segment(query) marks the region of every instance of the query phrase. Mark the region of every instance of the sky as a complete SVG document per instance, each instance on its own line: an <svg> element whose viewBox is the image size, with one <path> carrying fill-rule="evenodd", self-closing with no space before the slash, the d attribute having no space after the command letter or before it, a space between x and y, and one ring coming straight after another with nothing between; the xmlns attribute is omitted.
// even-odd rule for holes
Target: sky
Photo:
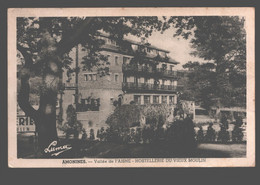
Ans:
<svg viewBox="0 0 260 185"><path fill-rule="evenodd" d="M152 34L147 40L150 44L163 49L170 51L169 56L181 64L176 65L176 69L183 69L181 66L189 61L194 61L205 62L203 59L196 57L190 55L190 52L193 51L190 44L190 40L186 40L182 38L173 37L175 30L174 28L171 28L167 30L162 34L159 32L153 32ZM135 37L130 35L126 37L128 38L136 41L140 41L140 38Z"/></svg>
<svg viewBox="0 0 260 185"><path fill-rule="evenodd" d="M178 62L180 63L175 66L176 67L174 68L178 70L183 69L182 66L183 65L189 61L194 61L205 62L203 59L196 57L190 55L190 52L194 50L191 48L190 39L186 40L180 37L181 38L173 37L173 36L176 31L176 29L171 27L172 28L167 29L163 34L157 31L152 32L152 34L147 40L150 44L156 47L170 51L169 56ZM131 35L127 35L126 38L139 42L142 40L139 38Z"/></svg>

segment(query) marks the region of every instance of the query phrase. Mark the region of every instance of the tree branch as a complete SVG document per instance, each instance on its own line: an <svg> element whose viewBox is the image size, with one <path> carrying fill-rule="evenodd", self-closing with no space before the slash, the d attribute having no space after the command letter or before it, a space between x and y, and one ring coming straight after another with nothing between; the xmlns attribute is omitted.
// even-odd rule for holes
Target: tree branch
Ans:
<svg viewBox="0 0 260 185"><path fill-rule="evenodd" d="M37 110L34 109L29 102L30 87L29 82L30 74L30 70L33 64L33 61L31 57L27 51L27 49L18 44L17 43L17 48L21 53L23 56L25 60L25 64L24 66L21 70L21 88L18 97L18 103L21 109L29 116L35 118L36 114L37 114Z"/></svg>
<svg viewBox="0 0 260 185"><path fill-rule="evenodd" d="M32 67L33 63L32 57L30 55L27 51L27 49L22 46L21 45L17 43L17 48L19 52L20 50L20 52L23 56L25 60L25 67L30 68Z"/></svg>
<svg viewBox="0 0 260 185"><path fill-rule="evenodd" d="M58 44L57 51L58 55L62 55L67 52L72 48L79 42L82 35L82 34L86 34L86 31L90 24L93 20L94 18L90 17L92 18L86 18L82 24L81 24L80 28L76 30L74 34L71 36L66 37L64 36L60 42Z"/></svg>

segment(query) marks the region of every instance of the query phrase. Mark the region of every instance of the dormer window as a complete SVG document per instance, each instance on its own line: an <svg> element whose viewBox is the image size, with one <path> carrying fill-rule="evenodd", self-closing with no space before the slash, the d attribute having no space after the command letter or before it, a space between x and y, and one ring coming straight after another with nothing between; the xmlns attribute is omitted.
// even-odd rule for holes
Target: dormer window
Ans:
<svg viewBox="0 0 260 185"><path fill-rule="evenodd" d="M131 46L134 51L136 51L138 49L138 45L132 44Z"/></svg>
<svg viewBox="0 0 260 185"><path fill-rule="evenodd" d="M106 38L106 42L107 44L111 44L111 40L108 38Z"/></svg>
<svg viewBox="0 0 260 185"><path fill-rule="evenodd" d="M162 64L162 69L164 72L167 68L167 65L166 64Z"/></svg>
<svg viewBox="0 0 260 185"><path fill-rule="evenodd" d="M159 55L162 57L166 57L166 53L162 51L159 51Z"/></svg>
<svg viewBox="0 0 260 185"><path fill-rule="evenodd" d="M115 40L111 40L111 44L113 45L117 45Z"/></svg>

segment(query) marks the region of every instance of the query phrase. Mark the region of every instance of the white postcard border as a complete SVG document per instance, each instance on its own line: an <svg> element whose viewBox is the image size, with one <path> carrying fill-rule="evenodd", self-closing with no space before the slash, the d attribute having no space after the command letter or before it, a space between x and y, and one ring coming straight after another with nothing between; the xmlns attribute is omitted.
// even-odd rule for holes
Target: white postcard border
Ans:
<svg viewBox="0 0 260 185"><path fill-rule="evenodd" d="M14 168L50 168L54 167L69 168L73 167L78 168L84 167L95 168L104 167L102 168L117 167L200 167L251 167L255 166L255 8L240 8L12 8L8 9L8 166ZM159 15L170 16L240 16L246 16L247 44L247 126L247 158L207 158L204 162L204 158L195 160L191 162L189 158L183 159L183 161L175 161L180 158L163 158L165 162L156 162L152 159L142 162L136 162L134 158L130 159L131 163L120 163L115 161L119 159L99 159L92 158L76 159L18 159L17 154L16 116L17 103L16 52L16 17L28 16L34 16L38 17L43 16L123 16L161 16ZM85 160L86 163L73 163L73 161L66 161L69 163L64 163L64 160ZM95 160L103 160L108 162L99 163L95 163Z"/></svg>

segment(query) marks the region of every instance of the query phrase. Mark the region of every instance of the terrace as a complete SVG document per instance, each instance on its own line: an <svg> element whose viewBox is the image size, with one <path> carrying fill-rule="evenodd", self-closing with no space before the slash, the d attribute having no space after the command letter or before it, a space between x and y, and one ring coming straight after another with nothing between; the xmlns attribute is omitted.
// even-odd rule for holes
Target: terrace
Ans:
<svg viewBox="0 0 260 185"><path fill-rule="evenodd" d="M122 67L123 72L134 73L141 72L143 74L148 74L167 77L173 77L177 78L177 71L168 70L164 68L152 68L150 65L149 67L147 66L134 65L124 64Z"/></svg>

